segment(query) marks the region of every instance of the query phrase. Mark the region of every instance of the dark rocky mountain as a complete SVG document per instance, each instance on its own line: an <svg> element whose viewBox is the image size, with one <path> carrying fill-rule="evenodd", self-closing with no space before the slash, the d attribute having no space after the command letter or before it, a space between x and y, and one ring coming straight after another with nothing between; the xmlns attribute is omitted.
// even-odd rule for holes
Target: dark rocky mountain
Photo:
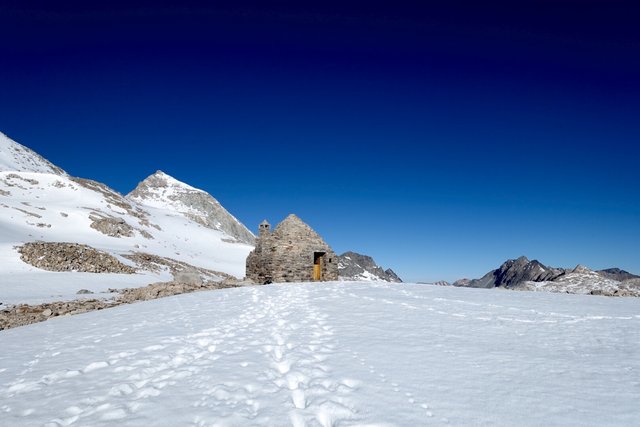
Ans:
<svg viewBox="0 0 640 427"><path fill-rule="evenodd" d="M600 275L605 278L615 280L620 282L633 279L640 279L640 276L633 274L621 269L617 268L610 268L606 269L595 271Z"/></svg>
<svg viewBox="0 0 640 427"><path fill-rule="evenodd" d="M342 280L355 281L376 281L378 280L392 282L403 282L398 275L390 269L385 270L376 264L372 257L350 251L338 256L339 264L339 275Z"/></svg>
<svg viewBox="0 0 640 427"><path fill-rule="evenodd" d="M502 264L498 269L490 271L486 275L479 279L468 280L464 279L454 282L453 286L462 286L478 288L493 288L497 287L512 288L516 287L523 282L528 281L534 282L551 281L566 273L566 270L562 269L548 267L536 260L530 261L526 256L522 256L516 259L511 259Z"/></svg>

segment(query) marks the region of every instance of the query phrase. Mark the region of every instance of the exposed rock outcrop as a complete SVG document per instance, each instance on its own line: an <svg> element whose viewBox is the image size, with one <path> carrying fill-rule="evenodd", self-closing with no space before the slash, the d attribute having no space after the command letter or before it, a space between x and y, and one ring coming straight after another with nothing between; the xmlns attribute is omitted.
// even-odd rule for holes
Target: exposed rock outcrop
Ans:
<svg viewBox="0 0 640 427"><path fill-rule="evenodd" d="M71 271L97 273L118 273L131 274L135 273L135 269L121 262L113 256L105 252L99 251L86 245L73 243L47 242L29 242L17 248L23 261L35 267L50 271Z"/></svg>
<svg viewBox="0 0 640 427"><path fill-rule="evenodd" d="M89 215L92 222L90 227L106 235L113 237L129 237L133 235L133 229L123 218L101 217L94 215Z"/></svg>
<svg viewBox="0 0 640 427"><path fill-rule="evenodd" d="M386 270L376 264L372 257L350 251L344 253L338 257L339 261L338 269L341 280L354 281L376 281L403 282L390 268Z"/></svg>

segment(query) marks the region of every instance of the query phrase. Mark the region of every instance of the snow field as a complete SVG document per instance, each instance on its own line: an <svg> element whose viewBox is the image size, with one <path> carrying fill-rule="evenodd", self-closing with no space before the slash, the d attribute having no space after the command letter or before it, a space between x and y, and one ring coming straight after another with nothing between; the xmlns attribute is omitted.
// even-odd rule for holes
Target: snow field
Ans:
<svg viewBox="0 0 640 427"><path fill-rule="evenodd" d="M132 426L161 425L222 426L247 425L337 426L342 425L634 425L640 423L640 308L635 300L573 295L510 292L382 283L328 283L268 285L188 294L69 317L0 332L0 425L110 425L115 419Z"/></svg>

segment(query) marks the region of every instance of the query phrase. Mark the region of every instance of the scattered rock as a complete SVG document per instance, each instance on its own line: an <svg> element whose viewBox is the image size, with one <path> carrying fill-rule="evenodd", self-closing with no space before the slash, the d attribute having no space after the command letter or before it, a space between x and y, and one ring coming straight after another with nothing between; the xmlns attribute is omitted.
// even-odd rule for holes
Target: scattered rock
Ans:
<svg viewBox="0 0 640 427"><path fill-rule="evenodd" d="M190 284L202 284L203 282L202 278L198 272L194 270L187 270L185 271L177 272L174 276L174 281L179 283Z"/></svg>
<svg viewBox="0 0 640 427"><path fill-rule="evenodd" d="M15 207L12 208L23 213L31 217L40 218L42 218L42 216L38 214L28 211L27 210Z"/></svg>
<svg viewBox="0 0 640 427"><path fill-rule="evenodd" d="M35 267L50 271L72 271L96 273L117 273L132 274L136 272L133 268L122 263L111 255L105 252L99 251L86 245L71 243L43 242L29 242L18 248L23 261Z"/></svg>
<svg viewBox="0 0 640 427"><path fill-rule="evenodd" d="M14 173L9 173L11 174L6 175L6 179L10 180L11 179L21 180L22 181L32 185L38 185L39 183L40 182L34 179L25 178L19 175Z"/></svg>
<svg viewBox="0 0 640 427"><path fill-rule="evenodd" d="M82 289L80 290L75 294L92 294L95 293L91 291L86 289Z"/></svg>
<svg viewBox="0 0 640 427"><path fill-rule="evenodd" d="M0 310L0 330L2 330L44 321L54 317L63 316L110 307L120 304L112 301L94 300L79 300L63 302L54 302L31 306L24 304L19 305Z"/></svg>
<svg viewBox="0 0 640 427"><path fill-rule="evenodd" d="M233 279L231 275L221 272L193 266L188 263L143 252L134 252L134 253L122 255L137 264L140 269L155 272L159 272L168 269L174 276L174 281L177 274L184 272L191 273L198 273L203 279L199 280L218 281L221 279Z"/></svg>
<svg viewBox="0 0 640 427"><path fill-rule="evenodd" d="M123 218L107 217L99 217L95 215L91 215L89 216L92 221L90 227L108 236L115 237L131 237L133 234L133 229Z"/></svg>

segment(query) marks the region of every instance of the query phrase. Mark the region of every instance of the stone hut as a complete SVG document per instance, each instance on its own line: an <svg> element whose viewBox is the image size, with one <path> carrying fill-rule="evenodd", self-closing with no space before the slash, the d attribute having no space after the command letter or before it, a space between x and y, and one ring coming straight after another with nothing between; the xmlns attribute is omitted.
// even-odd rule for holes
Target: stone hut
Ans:
<svg viewBox="0 0 640 427"><path fill-rule="evenodd" d="M338 280L338 260L336 254L332 250L317 233L295 215L291 214L284 220L271 232L269 223L265 220L259 226L259 234L256 240L256 247L249 255L246 262L246 277L257 283L264 284L275 282L297 282Z"/></svg>

